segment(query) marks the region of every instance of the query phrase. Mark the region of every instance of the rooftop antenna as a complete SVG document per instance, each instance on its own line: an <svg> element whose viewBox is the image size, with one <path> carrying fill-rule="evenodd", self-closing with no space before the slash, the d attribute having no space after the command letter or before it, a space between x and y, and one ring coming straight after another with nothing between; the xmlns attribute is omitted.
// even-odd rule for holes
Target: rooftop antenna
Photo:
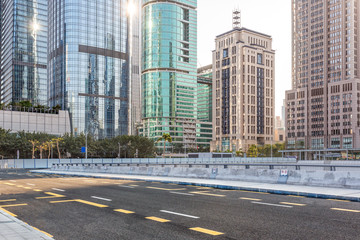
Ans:
<svg viewBox="0 0 360 240"><path fill-rule="evenodd" d="M241 28L241 11L239 9L235 9L233 12L233 29L237 29Z"/></svg>

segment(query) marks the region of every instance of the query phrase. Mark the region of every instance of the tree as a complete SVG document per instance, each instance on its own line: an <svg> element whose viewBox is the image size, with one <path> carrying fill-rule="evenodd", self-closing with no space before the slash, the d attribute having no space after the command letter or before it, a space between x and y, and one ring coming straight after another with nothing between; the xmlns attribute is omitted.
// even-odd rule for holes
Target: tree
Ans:
<svg viewBox="0 0 360 240"><path fill-rule="evenodd" d="M56 143L58 154L59 161L61 159L61 155L59 145L59 143L63 141L65 139L58 137L60 138L54 138L51 140L56 142Z"/></svg>
<svg viewBox="0 0 360 240"><path fill-rule="evenodd" d="M259 152L257 146L255 145L251 145L248 150L247 152L247 156L250 157L257 157Z"/></svg>
<svg viewBox="0 0 360 240"><path fill-rule="evenodd" d="M161 138L160 136L156 142L157 143L161 141L164 141L164 146L163 157L165 153L166 142L172 143L170 142L172 142L172 138L171 138L170 134L164 133Z"/></svg>
<svg viewBox="0 0 360 240"><path fill-rule="evenodd" d="M37 150L36 147L39 143L39 141L37 140L29 140L29 141L32 145L32 159L36 158L35 157L35 151Z"/></svg>

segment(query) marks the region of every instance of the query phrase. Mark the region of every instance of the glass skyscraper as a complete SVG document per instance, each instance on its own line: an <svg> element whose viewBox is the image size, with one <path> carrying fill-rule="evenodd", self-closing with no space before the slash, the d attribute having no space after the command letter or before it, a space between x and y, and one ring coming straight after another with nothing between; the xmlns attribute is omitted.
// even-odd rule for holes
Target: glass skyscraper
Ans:
<svg viewBox="0 0 360 240"><path fill-rule="evenodd" d="M72 130L75 135L86 132L97 138L107 138L119 135L128 134L129 100L129 24L127 12L127 0L50 0L48 8L49 13L48 62L49 88L48 93L50 106L60 105L64 109L69 110L71 118Z"/></svg>
<svg viewBox="0 0 360 240"><path fill-rule="evenodd" d="M197 0L176 0L170 1L142 0L142 120L142 134L152 139L156 139L164 133L170 133L174 143L182 144L189 148L196 148L197 93Z"/></svg>
<svg viewBox="0 0 360 240"><path fill-rule="evenodd" d="M47 12L48 0L1 0L1 23L2 27L1 40L1 57L0 102L7 104L22 101L31 101L33 105L47 105L47 31L48 25Z"/></svg>

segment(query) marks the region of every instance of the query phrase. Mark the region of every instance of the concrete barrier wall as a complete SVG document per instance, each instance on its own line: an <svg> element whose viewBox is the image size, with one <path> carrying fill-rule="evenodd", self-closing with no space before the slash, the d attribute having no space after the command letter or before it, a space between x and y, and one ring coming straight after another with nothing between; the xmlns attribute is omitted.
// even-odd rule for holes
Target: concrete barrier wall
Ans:
<svg viewBox="0 0 360 240"><path fill-rule="evenodd" d="M208 179L231 180L258 182L276 183L302 185L332 187L342 187L360 189L360 171L337 171L311 170L313 171L304 170L286 169L288 174L282 176L281 171L283 169L258 169L260 168L245 169L245 166L230 166L225 169L223 165L215 166L211 166L211 168L207 168L204 166L187 167L183 166L163 166L159 165L139 166L97 166L93 165L85 166L61 166L53 165L52 170L64 171L83 172L110 173L117 174L140 175L157 176L174 177L193 178Z"/></svg>

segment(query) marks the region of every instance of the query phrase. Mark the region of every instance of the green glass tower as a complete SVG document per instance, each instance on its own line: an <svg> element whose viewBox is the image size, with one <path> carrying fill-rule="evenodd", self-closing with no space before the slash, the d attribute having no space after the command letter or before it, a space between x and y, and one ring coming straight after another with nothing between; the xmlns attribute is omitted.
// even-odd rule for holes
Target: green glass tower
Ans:
<svg viewBox="0 0 360 240"><path fill-rule="evenodd" d="M142 132L143 135L155 140L160 137L164 133L170 133L174 144L181 144L186 148L196 148L197 91L197 0L174 0L170 1L152 0L143 0L142 5ZM166 148L169 150L170 145Z"/></svg>

